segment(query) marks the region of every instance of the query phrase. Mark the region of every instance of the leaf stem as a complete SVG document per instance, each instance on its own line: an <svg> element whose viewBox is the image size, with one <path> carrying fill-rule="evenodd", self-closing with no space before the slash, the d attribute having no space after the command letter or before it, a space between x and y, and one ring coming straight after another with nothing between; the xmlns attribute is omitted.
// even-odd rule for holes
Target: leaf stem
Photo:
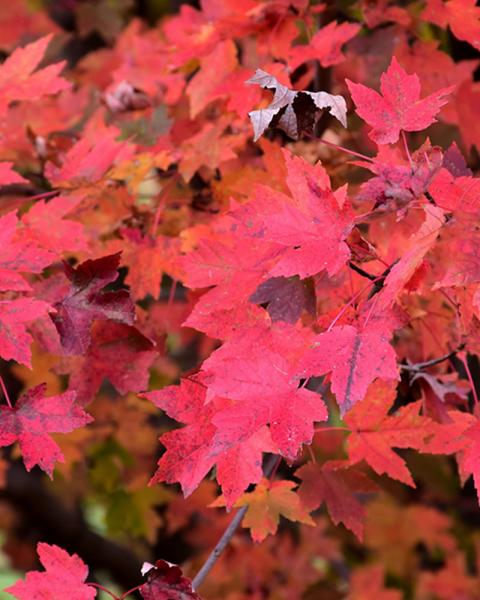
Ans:
<svg viewBox="0 0 480 600"><path fill-rule="evenodd" d="M404 145L405 151L410 164L410 167L413 174L414 168L413 161L409 150L407 141L406 136L404 130L401 131L402 138Z"/></svg>
<svg viewBox="0 0 480 600"><path fill-rule="evenodd" d="M336 144L332 142L330 142L321 138L317 138L317 142L318 141L331 147L341 151L357 157L368 161L370 162L374 162L374 159L365 155Z"/></svg>
<svg viewBox="0 0 480 600"><path fill-rule="evenodd" d="M122 600L112 592L102 585L97 583L89 582L87 582L87 585L94 587L104 592L109 595L116 600Z"/></svg>
<svg viewBox="0 0 480 600"><path fill-rule="evenodd" d="M142 587L142 585L138 585L128 590L121 595L119 600L123 600L129 596L129 595L138 590Z"/></svg>
<svg viewBox="0 0 480 600"><path fill-rule="evenodd" d="M338 426L339 427L321 427L314 429L315 433L333 431L349 431L351 430L346 427L342 427Z"/></svg>
<svg viewBox="0 0 480 600"><path fill-rule="evenodd" d="M13 409L13 406L10 400L3 378L0 375L0 385L4 396L6 401L9 408Z"/></svg>
<svg viewBox="0 0 480 600"><path fill-rule="evenodd" d="M479 399L476 390L475 383L472 376L468 363L468 361L467 357L464 352L462 355L459 355L459 358L463 364L465 368L468 379L470 384L473 397L476 407L479 403Z"/></svg>
<svg viewBox="0 0 480 600"><path fill-rule="evenodd" d="M235 533L246 513L248 509L248 505L239 509L229 524L214 548L201 568L192 581L192 589L195 591L202 584L206 577L217 561L223 551ZM272 473L278 467L281 457L274 455L269 460L264 470L265 477L269 477Z"/></svg>

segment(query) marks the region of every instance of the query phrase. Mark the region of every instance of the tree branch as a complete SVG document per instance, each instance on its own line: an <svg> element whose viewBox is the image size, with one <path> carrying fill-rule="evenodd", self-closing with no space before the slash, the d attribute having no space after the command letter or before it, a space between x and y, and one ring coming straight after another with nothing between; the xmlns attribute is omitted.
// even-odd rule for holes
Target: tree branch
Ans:
<svg viewBox="0 0 480 600"><path fill-rule="evenodd" d="M410 365L399 365L400 369L406 371L415 372L415 373L423 370L428 367L433 366L440 363L453 357L460 351L464 348L465 344L461 344L458 348L451 352L440 357L426 361Z"/></svg>
<svg viewBox="0 0 480 600"><path fill-rule="evenodd" d="M248 509L248 505L238 510L207 559L197 574L192 581L192 589L195 590L201 585L206 577L217 561L223 551L233 536L244 517ZM264 469L264 475L268 478L278 464L280 457L275 455L274 454L269 460Z"/></svg>

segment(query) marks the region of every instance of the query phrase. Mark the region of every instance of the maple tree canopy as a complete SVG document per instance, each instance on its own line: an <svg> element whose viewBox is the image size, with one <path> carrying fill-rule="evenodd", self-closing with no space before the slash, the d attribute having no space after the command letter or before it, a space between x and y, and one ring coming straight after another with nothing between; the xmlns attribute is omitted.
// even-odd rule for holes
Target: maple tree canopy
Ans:
<svg viewBox="0 0 480 600"><path fill-rule="evenodd" d="M98 598L161 600L213 600L333 598L395 600L478 600L480 585L480 177L480 9L473 0L359 0L332 3L304 0L201 0L197 2L81 0L59 2L21 0L0 4L0 505L1 538L0 577L6 598L22 600L91 600Z"/></svg>

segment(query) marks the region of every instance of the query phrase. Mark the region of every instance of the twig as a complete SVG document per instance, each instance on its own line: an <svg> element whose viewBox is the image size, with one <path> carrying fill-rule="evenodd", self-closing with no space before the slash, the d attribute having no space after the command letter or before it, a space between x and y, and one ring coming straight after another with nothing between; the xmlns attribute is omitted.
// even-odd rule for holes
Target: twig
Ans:
<svg viewBox="0 0 480 600"><path fill-rule="evenodd" d="M423 370L428 367L433 366L451 358L457 354L464 346L463 345L454 350L449 353L437 358L422 362L411 365L405 365L403 364L398 367L402 370L413 372L418 372Z"/></svg>
<svg viewBox="0 0 480 600"><path fill-rule="evenodd" d="M366 272L351 261L349 261L348 264L349 268L351 269L363 277L371 280L372 281L377 280L379 276Z"/></svg>
<svg viewBox="0 0 480 600"><path fill-rule="evenodd" d="M192 581L192 589L195 590L201 585L206 577L217 561L223 551L233 536L244 517L248 509L248 505L238 510L234 517L222 535L220 539L199 571ZM280 456L272 456L264 469L265 476L268 477L278 465Z"/></svg>

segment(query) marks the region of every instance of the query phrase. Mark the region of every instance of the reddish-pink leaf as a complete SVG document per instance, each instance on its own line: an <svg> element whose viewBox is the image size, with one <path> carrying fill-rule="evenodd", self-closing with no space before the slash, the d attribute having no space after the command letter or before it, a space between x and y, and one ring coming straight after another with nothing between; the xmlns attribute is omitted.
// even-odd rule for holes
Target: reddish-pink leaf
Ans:
<svg viewBox="0 0 480 600"><path fill-rule="evenodd" d="M190 495L216 463L217 469L217 477L228 505L232 504L251 483L257 483L262 478L262 452L277 452L276 446L272 442L269 430L265 426L250 429L242 422L230 421L225 430L219 429L212 423L212 417L228 405L228 401L216 398L206 402L207 389L200 375L193 379L183 379L180 386L172 386L143 395L172 417L186 425L186 427L166 433L159 439L167 449L158 463L158 469L151 482L165 481L171 483L178 481L181 485L185 496Z"/></svg>
<svg viewBox="0 0 480 600"><path fill-rule="evenodd" d="M65 218L69 213L75 209L80 202L80 198L75 198L60 196L47 201L37 201L22 218L22 223L24 227L22 231L22 239L30 240L40 246L57 254L87 249L87 242L82 224Z"/></svg>
<svg viewBox="0 0 480 600"><path fill-rule="evenodd" d="M61 337L62 346L67 354L81 354L85 352L90 344L91 336L90 330L94 320L111 320L129 325L133 324L134 316L134 306L127 290L109 291L101 291L106 285L116 280L118 276L117 270L120 262L120 253L93 260L88 260L73 268L65 262L65 269L66 275L71 282L70 289L66 296L57 302L54 306L57 312L51 316Z"/></svg>
<svg viewBox="0 0 480 600"><path fill-rule="evenodd" d="M385 474L410 486L416 487L404 460L398 454L394 452L393 448L415 448L421 450L425 450L425 438L431 435L430 425L431 420L420 415L421 402L417 402L406 405L393 415L388 414L393 404L396 394L394 385L378 381L371 386L365 399L357 404L344 418L345 422L352 432L347 441L347 450L351 465L364 460L380 475Z"/></svg>
<svg viewBox="0 0 480 600"><path fill-rule="evenodd" d="M63 455L59 447L49 434L54 433L67 433L85 425L93 420L75 401L75 392L66 392L57 396L45 397L46 384L41 384L25 393L16 403L14 407L0 406L0 446L6 446L18 441L25 465L29 472L36 464L52 477L55 462L64 460Z"/></svg>
<svg viewBox="0 0 480 600"><path fill-rule="evenodd" d="M0 217L0 291L8 290L17 291L30 291L30 286L20 273L24 272L39 273L55 259L55 255L37 245L36 241L28 239L28 237L22 236L17 228L18 220L14 211Z"/></svg>
<svg viewBox="0 0 480 600"><path fill-rule="evenodd" d="M53 94L70 88L71 84L58 76L65 65L65 61L51 65L34 72L43 58L52 36L48 35L34 42L29 44L23 48L17 48L0 67L0 117L5 114L11 102L21 100L33 101L47 94Z"/></svg>
<svg viewBox="0 0 480 600"><path fill-rule="evenodd" d="M77 392L77 401L83 405L93 399L104 379L108 379L120 394L125 394L130 391L136 392L148 388L149 369L158 355L152 342L144 336L134 327L110 321L98 321L93 324L92 331L92 341L85 354L65 359L63 369L70 373L69 387Z"/></svg>
<svg viewBox="0 0 480 600"><path fill-rule="evenodd" d="M213 422L221 432L231 429L243 429L252 432L268 424L274 441L284 456L291 460L295 458L302 444L312 442L315 421L327 420L327 410L319 395L309 390L298 387L301 371L298 366L299 361L309 344L311 337L308 330L297 329L290 325L278 323L270 329L243 331L241 335L227 342L202 364L209 393L236 400L234 405L223 410L213 417Z"/></svg>
<svg viewBox="0 0 480 600"><path fill-rule="evenodd" d="M0 185L7 185L19 183L29 183L29 181L21 176L13 170L13 162L0 162Z"/></svg>
<svg viewBox="0 0 480 600"><path fill-rule="evenodd" d="M144 600L200 600L200 596L193 591L191 581L183 576L181 569L178 566L163 560L158 560L147 573L147 582L141 586L140 593Z"/></svg>
<svg viewBox="0 0 480 600"><path fill-rule="evenodd" d="M336 525L341 522L361 540L363 539L364 522L366 515L364 507L358 498L359 494L375 491L376 487L368 477L359 470L345 468L345 463L330 461L321 466L312 462L306 464L296 471L295 476L302 480L298 493L305 507L310 511L317 509L324 502L333 521Z"/></svg>
<svg viewBox="0 0 480 600"><path fill-rule="evenodd" d="M344 266L350 255L348 247L344 241L353 224L351 211L342 190L332 193L325 170L320 164L313 167L304 161L285 152L288 174L287 183L293 198L265 186L259 186L253 199L232 213L233 217L243 224L240 234L277 244L280 250L276 264L270 269L270 275L287 277L297 275L302 279L326 270L332 276Z"/></svg>
<svg viewBox="0 0 480 600"><path fill-rule="evenodd" d="M55 187L74 188L83 185L90 185L101 179L114 162L130 155L130 150L125 142L116 141L120 134L115 128L101 130L96 140L84 137L77 142L65 155L61 167L57 167L52 163L47 163L45 175Z"/></svg>
<svg viewBox="0 0 480 600"><path fill-rule="evenodd" d="M343 414L358 402L364 398L369 385L377 378L386 379L398 379L398 371L395 352L389 342L387 334L383 331L368 327L362 330L350 325L336 327L319 335L314 338L311 349L307 351L301 362L305 374L309 376L314 375L320 375L331 372L332 390L335 394L342 413Z"/></svg>
<svg viewBox="0 0 480 600"><path fill-rule="evenodd" d="M29 367L31 366L31 356L30 345L32 341L32 337L28 334L26 329L28 324L45 315L49 307L47 303L29 298L20 298L13 300L0 300L0 356L5 360L14 360Z"/></svg>
<svg viewBox="0 0 480 600"><path fill-rule="evenodd" d="M352 23L343 23L339 25L336 21L332 21L318 31L311 39L308 45L301 45L293 47L288 59L288 64L292 71L305 62L312 60L318 60L323 67L328 67L342 62L346 58L341 51L342 46L356 35L361 28L360 25Z"/></svg>
<svg viewBox="0 0 480 600"><path fill-rule="evenodd" d="M409 75L401 66L394 56L389 68L381 77L381 94L361 84L354 83L347 80L348 87L356 106L356 111L372 128L369 135L376 143L381 144L395 143L399 138L400 131L421 131L433 123L442 106L448 102L447 96L453 91L453 87L444 88L420 100L420 80L416 74Z"/></svg>
<svg viewBox="0 0 480 600"><path fill-rule="evenodd" d="M38 543L37 550L40 561L46 571L32 571L28 572L24 581L19 581L5 590L19 600L59 600L63 599L74 600L93 600L96 596L96 589L85 583L88 573L88 568L77 554L70 555L60 547L43 543Z"/></svg>
<svg viewBox="0 0 480 600"><path fill-rule="evenodd" d="M445 2L442 0L428 0L426 8L422 14L422 18L441 27L445 28L448 25L456 38L468 42L478 50L480 50L480 8L477 4L476 0L449 0Z"/></svg>

